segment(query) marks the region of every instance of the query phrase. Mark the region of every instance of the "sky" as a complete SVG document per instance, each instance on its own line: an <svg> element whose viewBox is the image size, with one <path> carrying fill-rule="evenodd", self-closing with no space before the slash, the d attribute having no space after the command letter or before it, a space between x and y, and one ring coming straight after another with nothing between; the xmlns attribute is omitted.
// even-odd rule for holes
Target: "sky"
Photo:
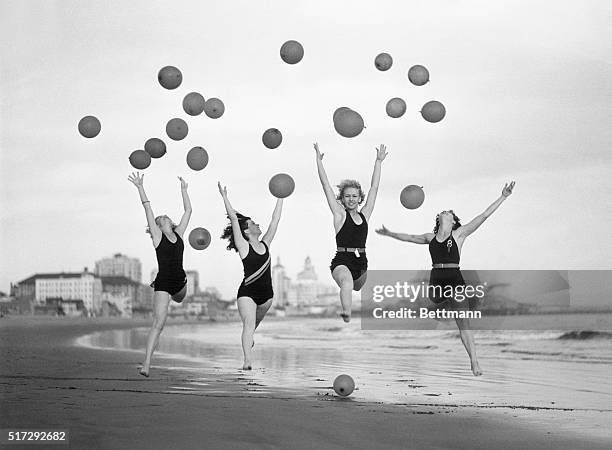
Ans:
<svg viewBox="0 0 612 450"><path fill-rule="evenodd" d="M157 262L136 188L126 179L133 170L127 157L150 137L163 138L169 152L145 170L145 188L155 214L167 214L177 222L182 212L179 175L187 180L194 212L188 229L205 226L214 238L209 248L201 252L185 247L184 268L199 271L201 287L215 286L228 298L234 296L242 277L241 259L218 238L227 221L216 181L226 184L233 206L267 228L275 202L266 186L273 175L284 171L295 179L296 191L284 201L283 215L271 251L293 279L309 255L321 280L333 284L328 267L335 251L332 217L317 177L313 142L319 142L332 186L347 178L358 179L368 191L377 148L383 142L388 149L367 245L370 269L416 270L431 266L427 248L376 235L373 230L383 224L393 231L413 233L431 232L436 212L452 208L465 223L480 213L499 196L505 183L516 179L515 192L463 246L462 269L612 269L612 239L608 238L612 187L612 33L609 26L612 8L609 1L326 1L262 2L6 0L0 3L0 291L9 291L9 285L37 273L93 269L95 261L119 252L142 260L144 282ZM182 97L193 91L223 100L226 110L220 119L187 115L182 109ZM362 114L367 128L356 138L343 138L333 130L332 111L346 105ZM423 185L426 202L416 210L403 209L398 199L403 186ZM157 72L167 64L180 68L184 83L176 90L165 90L157 81ZM302 62L286 65L278 55L282 43L291 39L299 41L306 51ZM440 123L428 123L419 115L420 107L429 100L442 101L448 113ZM186 166L185 155L194 146L203 146L210 156L209 166L197 173ZM174 142L165 135L165 123L176 116L186 120L190 130L185 140ZM79 120L88 114L100 118L103 131L91 140L76 131ZM430 71L430 82L420 88L409 83L407 70L417 63ZM387 100L401 96L408 106L404 117L393 119L384 113ZM262 146L261 134L273 126L283 133L282 145L273 151ZM386 73L376 70L373 59L380 52L390 53L395 63Z"/></svg>

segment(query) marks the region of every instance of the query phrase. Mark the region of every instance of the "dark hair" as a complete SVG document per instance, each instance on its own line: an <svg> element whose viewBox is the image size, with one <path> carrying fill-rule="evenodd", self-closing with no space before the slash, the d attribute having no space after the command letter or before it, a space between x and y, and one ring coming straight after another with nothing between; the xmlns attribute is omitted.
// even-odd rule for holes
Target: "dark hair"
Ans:
<svg viewBox="0 0 612 450"><path fill-rule="evenodd" d="M238 251L237 247L236 247L234 238L232 225L231 220L229 225L225 227L221 236L221 239L228 239L229 242L227 246L227 250L232 250ZM244 232L248 227L247 221L252 219L250 217L239 214L241 213L236 213L241 232L246 241L248 239ZM227 217L229 218L229 214Z"/></svg>
<svg viewBox="0 0 612 450"><path fill-rule="evenodd" d="M450 210L450 211L453 215L453 216L455 223L453 226L452 230L455 230L461 227L460 218L453 212L455 211ZM439 213L436 217L435 222L435 226L433 231L434 235L438 231L440 223L439 222Z"/></svg>
<svg viewBox="0 0 612 450"><path fill-rule="evenodd" d="M364 201L365 195L363 191L359 182L355 180L346 179L341 181L341 183L337 187L339 188L339 192L336 198L337 200L341 201L344 195L344 191L348 188L354 188L358 190L360 198L358 204L360 204Z"/></svg>

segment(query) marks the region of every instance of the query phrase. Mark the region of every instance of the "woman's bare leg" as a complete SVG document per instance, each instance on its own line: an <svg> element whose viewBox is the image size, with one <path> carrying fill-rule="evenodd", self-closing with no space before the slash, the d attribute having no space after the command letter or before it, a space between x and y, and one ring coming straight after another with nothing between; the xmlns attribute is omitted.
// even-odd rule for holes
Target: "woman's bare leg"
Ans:
<svg viewBox="0 0 612 450"><path fill-rule="evenodd" d="M341 316L345 322L350 323L352 303L352 292L354 285L351 273L347 267L343 265L338 265L332 272L332 277L336 282L340 289L340 299L342 311Z"/></svg>
<svg viewBox="0 0 612 450"><path fill-rule="evenodd" d="M148 335L145 358L143 365L139 372L142 375L148 377L149 373L152 355L158 344L160 335L162 331L166 321L168 313L168 305L170 300L170 296L167 292L161 291L155 291L154 296L154 318L153 323Z"/></svg>
<svg viewBox="0 0 612 450"><path fill-rule="evenodd" d="M475 346L472 331L469 326L469 319L456 318L455 320L460 332L461 340L469 356L471 364L471 369L474 375L478 376L482 375L482 371L480 367L477 359ZM469 310L467 307L466 301L460 303L455 301L453 304L455 310Z"/></svg>
<svg viewBox="0 0 612 450"><path fill-rule="evenodd" d="M256 325L256 314L257 306L253 300L249 297L241 297L237 299L239 313L243 323L242 336L242 344L244 359L243 370L252 370L252 354L253 336Z"/></svg>

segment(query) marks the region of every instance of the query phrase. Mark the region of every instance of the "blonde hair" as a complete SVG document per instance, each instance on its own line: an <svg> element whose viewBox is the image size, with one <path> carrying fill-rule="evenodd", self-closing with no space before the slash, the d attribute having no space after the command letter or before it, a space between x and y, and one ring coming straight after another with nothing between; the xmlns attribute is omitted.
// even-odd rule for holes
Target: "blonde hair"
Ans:
<svg viewBox="0 0 612 450"><path fill-rule="evenodd" d="M346 179L341 181L341 182L337 187L339 188L339 192L336 198L337 200L341 201L344 195L344 191L348 188L354 188L358 190L360 198L358 204L360 204L365 200L365 195L363 191L359 182L355 180Z"/></svg>
<svg viewBox="0 0 612 450"><path fill-rule="evenodd" d="M157 216L154 220L155 222L158 226L159 228L159 220L164 217L168 217L164 215L159 215L161 216ZM171 222L171 227L173 231L174 231L177 226L172 220L168 218ZM150 234L151 234L150 228L151 227L147 226L145 228L145 233Z"/></svg>

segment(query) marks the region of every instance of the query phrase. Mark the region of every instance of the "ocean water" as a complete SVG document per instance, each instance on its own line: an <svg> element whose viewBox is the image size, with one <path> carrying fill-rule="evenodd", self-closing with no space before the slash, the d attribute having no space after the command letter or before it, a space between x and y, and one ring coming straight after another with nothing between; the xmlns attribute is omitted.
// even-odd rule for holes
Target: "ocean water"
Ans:
<svg viewBox="0 0 612 450"><path fill-rule="evenodd" d="M316 318L272 318L264 320L255 334L254 371L242 371L242 353L240 345L241 323L209 323L169 326L163 332L152 370L178 368L191 371L190 389L214 389L216 394L225 392L220 377L229 375L229 379L242 383L250 394L304 396L333 396L332 382L338 374L349 374L355 380L356 388L350 399L401 404L566 410L612 411L612 331L612 314L602 315L574 315L575 330L554 330L555 323L568 323L568 316L514 316L512 320L532 320L541 329L528 331L475 331L476 350L484 375L478 378L472 375L468 358L453 322L445 324L447 329L431 331L361 331L358 317L346 326L340 319ZM144 353L148 328L103 332L81 338L79 344L102 348L124 348Z"/></svg>

